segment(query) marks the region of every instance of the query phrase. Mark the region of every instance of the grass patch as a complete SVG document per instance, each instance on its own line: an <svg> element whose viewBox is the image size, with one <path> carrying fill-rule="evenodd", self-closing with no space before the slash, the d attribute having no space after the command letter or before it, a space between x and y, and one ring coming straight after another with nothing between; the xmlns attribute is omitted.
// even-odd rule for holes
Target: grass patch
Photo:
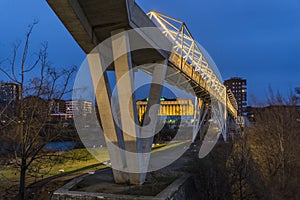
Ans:
<svg viewBox="0 0 300 200"><path fill-rule="evenodd" d="M28 185L35 182L48 177L59 175L63 176L72 173L78 173L83 172L87 170L93 171L107 167L106 165L101 164L101 162L109 160L108 152L106 148L99 148L97 151L99 155L97 159L104 158L99 161L91 155L87 149L76 149L68 151L58 152L57 160L53 161L49 160L49 163L41 164L37 162L32 164L32 166L36 165L40 168L39 172L35 173L35 177L30 177L28 174L26 181ZM0 190L13 186L18 184L19 178L19 168L12 166L2 166L0 169ZM59 170L63 170L63 173L59 171Z"/></svg>
<svg viewBox="0 0 300 200"><path fill-rule="evenodd" d="M75 149L67 151L57 152L57 160L53 161L49 160L49 163L43 164L37 163L33 163L33 165L39 165L39 172L35 174L34 178L27 175L26 184L28 185L35 182L46 178L53 177L53 178L58 177L66 176L71 174L74 175L79 175L83 173L87 173L89 171L94 171L108 167L102 163L109 160L109 154L106 148L94 148L88 149L82 148L84 149ZM0 194L2 189L18 184L19 178L19 169L13 166L2 166L0 169ZM152 149L152 153L164 150L170 149L179 145L183 145L183 142L179 142L177 143L169 143L159 144L153 145ZM93 155L96 155L96 159ZM63 170L61 172L58 170Z"/></svg>

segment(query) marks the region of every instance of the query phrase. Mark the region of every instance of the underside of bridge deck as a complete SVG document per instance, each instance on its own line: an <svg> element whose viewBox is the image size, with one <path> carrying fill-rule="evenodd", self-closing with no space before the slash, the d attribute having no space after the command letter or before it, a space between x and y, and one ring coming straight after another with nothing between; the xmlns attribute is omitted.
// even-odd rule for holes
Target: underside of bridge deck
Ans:
<svg viewBox="0 0 300 200"><path fill-rule="evenodd" d="M148 27L156 27L138 5L134 3L134 0L115 0L113 1L101 0L47 0L47 2L83 50L87 54L91 52L98 44L111 37L113 31L120 30L127 30L135 28ZM170 53L152 49L145 50L141 50L133 51L132 54L133 64L138 65L157 61L167 57ZM166 40L162 39L158 41L163 42L166 44L149 44L149 40L145 39L146 33L142 33L142 37L139 33L130 36L129 41L135 41L131 43L134 49L134 44L138 43L139 45L148 46L155 46L159 47L161 45L168 46L172 45ZM161 34L161 38L165 37Z"/></svg>

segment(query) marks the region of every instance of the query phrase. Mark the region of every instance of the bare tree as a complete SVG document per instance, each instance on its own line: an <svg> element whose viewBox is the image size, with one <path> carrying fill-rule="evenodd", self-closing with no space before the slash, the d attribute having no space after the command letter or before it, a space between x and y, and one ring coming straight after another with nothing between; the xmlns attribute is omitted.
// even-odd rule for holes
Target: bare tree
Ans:
<svg viewBox="0 0 300 200"><path fill-rule="evenodd" d="M12 58L7 60L8 64L6 68L0 66L0 71L7 76L10 81L16 84L20 87L20 91L18 103L17 115L11 116L7 116L7 120L0 130L3 133L1 137L8 143L6 151L6 156L12 157L16 166L20 169L19 190L18 199L25 199L26 177L32 175L43 167L45 167L45 163L49 163L52 155L52 153L44 149L46 144L57 139L61 136L57 126L52 126L50 116L51 108L50 103L52 99L61 99L66 93L70 92L68 86L76 67L68 69L60 69L54 68L48 60L47 43L44 43L38 53L30 54L30 38L37 21L30 25L25 38L24 46L19 43L13 47L13 51Z"/></svg>
<svg viewBox="0 0 300 200"><path fill-rule="evenodd" d="M266 199L297 199L299 190L299 153L300 131L299 114L299 106L298 108L293 94L289 98L285 98L279 94L275 95L271 90L268 100L268 106L254 109L254 115L255 123L251 126L247 132L248 136L248 142L256 169L256 171L260 174L263 181L263 188L267 188L267 191L263 191Z"/></svg>
<svg viewBox="0 0 300 200"><path fill-rule="evenodd" d="M226 167L227 167L229 175L229 182L231 186L231 190L233 198L234 199L241 199L239 200L248 199L253 199L254 197L253 191L251 187L251 173L253 173L253 170L251 169L252 165L252 160L250 150L247 143L247 135L245 134L241 134L237 136L233 142L233 148L231 154L228 159Z"/></svg>

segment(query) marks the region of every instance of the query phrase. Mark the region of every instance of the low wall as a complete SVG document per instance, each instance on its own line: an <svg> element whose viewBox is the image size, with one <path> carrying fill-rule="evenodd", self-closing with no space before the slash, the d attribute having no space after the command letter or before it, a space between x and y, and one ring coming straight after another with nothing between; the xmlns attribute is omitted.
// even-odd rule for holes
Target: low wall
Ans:
<svg viewBox="0 0 300 200"><path fill-rule="evenodd" d="M187 174L177 179L156 196L147 196L127 195L119 194L97 193L84 192L74 191L70 191L76 184L83 180L84 177L88 176L88 175L79 177L74 179L64 186L53 193L52 200L110 200L194 200L198 199L197 191L192 177Z"/></svg>

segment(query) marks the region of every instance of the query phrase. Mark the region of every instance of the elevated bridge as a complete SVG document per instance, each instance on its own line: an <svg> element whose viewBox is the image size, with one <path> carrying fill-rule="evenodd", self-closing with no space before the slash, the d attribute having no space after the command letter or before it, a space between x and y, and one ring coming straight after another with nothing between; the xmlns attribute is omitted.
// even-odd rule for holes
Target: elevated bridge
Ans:
<svg viewBox="0 0 300 200"><path fill-rule="evenodd" d="M158 107L153 107L150 114L150 107L159 104L162 90L162 85L164 81L194 95L196 113L192 139L204 125L204 122L211 117L213 112L218 113L216 119L218 126L216 130L218 137L221 132L226 138L226 124L225 120L229 118L233 119L237 117L237 104L233 96L222 83L212 60L202 47L196 42L185 23L181 21L153 11L146 14L133 0L46 0L50 6L82 49L87 55L87 60L89 65L99 111L102 127L106 137L111 143L107 142L114 174L115 181L119 183L129 182L133 184L140 184L144 182L149 163L152 142L155 131L155 125L147 126L154 119L158 112ZM142 70L153 76L145 118L142 127L137 127L138 121L132 84L134 76L130 71L137 66L142 66ZM113 116L111 97L111 90L105 74L107 70L115 70L118 93L118 106L120 109L122 131L117 126ZM105 53L100 53L98 45L106 40ZM129 152L143 153L143 159L138 155L125 154ZM113 62L105 62L107 56L113 56ZM136 29L133 34L129 34L125 31ZM138 44L148 48L139 49L135 44ZM194 91L186 91L187 86L191 86ZM157 62L168 67L158 67ZM118 146L122 150L116 150L113 146ZM104 74L104 78L99 78L99 74ZM124 78L125 74L129 74L129 78ZM137 137L147 135L141 139ZM166 51L166 46L171 51Z"/></svg>

